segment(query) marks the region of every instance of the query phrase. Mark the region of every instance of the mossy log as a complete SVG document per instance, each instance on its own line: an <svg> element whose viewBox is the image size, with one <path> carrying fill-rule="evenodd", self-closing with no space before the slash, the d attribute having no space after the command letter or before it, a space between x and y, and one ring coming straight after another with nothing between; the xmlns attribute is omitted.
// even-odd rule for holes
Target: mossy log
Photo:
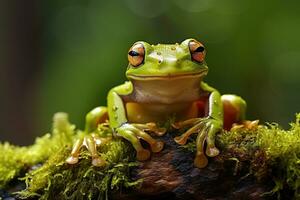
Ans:
<svg viewBox="0 0 300 200"><path fill-rule="evenodd" d="M268 124L254 130L224 131L216 136L216 144L221 151L221 155L209 159L209 165L202 169L194 167L193 162L195 151L195 138L190 138L186 146L180 146L174 142L174 137L180 133L170 128L165 136L157 138L165 142L165 148L159 153L153 153L150 160L142 162L135 161L135 152L128 142L120 138L112 141L99 149L103 158L107 160L107 166L103 168L92 167L90 156L87 151L82 151L80 161L77 165L69 166L65 161L70 153L72 141L81 136L81 132L68 122L66 115L60 115L54 119L52 133L37 139L34 145L27 147L18 147L5 143L0 145L0 199L13 198L50 200L55 199L116 199L130 200L141 199L145 200L158 199L240 199L300 199L300 115L298 114L295 122L291 124L291 130L284 130L274 124ZM109 134L110 130L106 127L99 127L99 134ZM6 193L16 188L20 190L17 194ZM19 188L20 184L26 183L26 188Z"/></svg>
<svg viewBox="0 0 300 200"><path fill-rule="evenodd" d="M132 190L127 194L116 195L114 199L134 200L143 199L189 199L193 200L214 199L271 199L270 196L265 195L273 189L274 185L271 180L260 181L248 172L250 168L249 162L252 160L245 160L239 163L235 160L224 160L224 155L209 159L209 164L206 168L200 169L193 166L194 153L185 148L180 148L173 140L172 135L168 135L162 138L165 143L165 148L162 152L153 154L151 160L139 163L138 167L134 168L131 173L134 178L143 180L139 188Z"/></svg>

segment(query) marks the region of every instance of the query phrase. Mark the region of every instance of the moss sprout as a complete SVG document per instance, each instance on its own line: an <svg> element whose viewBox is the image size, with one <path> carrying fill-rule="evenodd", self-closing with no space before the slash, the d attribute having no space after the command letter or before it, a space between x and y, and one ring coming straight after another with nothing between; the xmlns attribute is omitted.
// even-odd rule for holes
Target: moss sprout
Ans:
<svg viewBox="0 0 300 200"><path fill-rule="evenodd" d="M57 152L61 148L71 144L72 142L72 138L74 135L75 126L69 123L67 114L63 113L56 113L53 120L53 125L52 134L48 133L42 137L37 138L34 145L26 147L21 147L12 145L7 142L0 144L0 188L4 188L6 184L26 170L28 170L30 167L43 162L48 159L49 156Z"/></svg>

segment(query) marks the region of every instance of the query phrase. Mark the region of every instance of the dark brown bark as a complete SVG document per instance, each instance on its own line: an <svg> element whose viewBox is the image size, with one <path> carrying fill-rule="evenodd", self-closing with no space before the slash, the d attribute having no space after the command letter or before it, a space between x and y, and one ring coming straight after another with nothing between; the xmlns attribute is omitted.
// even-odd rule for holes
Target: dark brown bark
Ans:
<svg viewBox="0 0 300 200"><path fill-rule="evenodd" d="M223 162L221 156L209 159L209 164L206 168L202 169L195 168L193 165L194 154L186 149L180 147L174 142L172 137L169 134L162 139L167 143L163 151L159 153L153 154L151 160L145 162L141 162L138 168L133 171L133 176L137 179L142 177L143 181L141 187L124 195L117 195L114 199L129 199L133 200L138 199L191 199L195 200L212 199L273 199L274 197L267 196L263 194L272 190L273 186L272 181L259 182L253 175L249 175L249 166L247 162L241 163L241 167L237 173L235 170L236 161L229 161Z"/></svg>

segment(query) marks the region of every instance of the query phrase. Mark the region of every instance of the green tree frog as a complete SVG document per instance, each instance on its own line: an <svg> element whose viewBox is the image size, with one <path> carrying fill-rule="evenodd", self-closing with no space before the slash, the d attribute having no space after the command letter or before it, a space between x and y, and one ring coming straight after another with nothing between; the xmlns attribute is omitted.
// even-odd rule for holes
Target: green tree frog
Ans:
<svg viewBox="0 0 300 200"><path fill-rule="evenodd" d="M109 125L117 137L118 136L123 137L131 143L136 151L137 159L141 161L149 159L152 152L160 152L164 146L163 142L154 138L153 135L162 136L166 130L157 126L158 123L166 121L171 117L175 117L176 121L172 126L177 129L184 128L188 128L186 132L173 139L180 145L185 145L190 135L197 134L196 143L196 152L194 161L194 165L199 168L205 167L208 163L207 156L214 157L218 155L219 151L215 145L215 135L223 129L230 129L234 123L242 123L245 117L246 103L241 97L234 95L222 95L215 89L204 82L203 79L208 73L208 67L205 61L206 50L203 44L194 39L187 39L179 44L163 44L151 45L146 42L141 41L134 43L128 52L128 58L129 64L126 73L126 75L129 80L123 84L113 88L109 91L107 99L107 107L97 107L87 114L85 131L87 134L86 138L76 140L71 154L66 163L73 164L77 163L81 147L85 145L90 152L92 157L92 164L96 166L104 166L106 161L97 154L97 145L100 145L102 141L94 132L99 124L109 120ZM150 150L143 147L140 141L141 139L149 143Z"/></svg>

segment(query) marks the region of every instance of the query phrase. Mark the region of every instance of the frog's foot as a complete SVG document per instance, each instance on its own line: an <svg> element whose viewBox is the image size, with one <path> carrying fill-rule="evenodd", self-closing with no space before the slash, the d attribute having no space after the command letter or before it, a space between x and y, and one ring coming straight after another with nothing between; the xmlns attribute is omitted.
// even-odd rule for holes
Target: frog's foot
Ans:
<svg viewBox="0 0 300 200"><path fill-rule="evenodd" d="M208 163L208 161L206 155L210 157L214 157L218 155L219 154L219 150L215 147L215 137L216 133L220 131L222 128L222 122L219 121L209 117L205 118L196 118L190 119L182 122L178 122L172 126L176 128L181 128L185 126L192 125L192 127L185 132L185 133L180 136L174 138L175 142L176 142L181 145L185 145L189 137L194 133L198 133L198 135L196 141L196 146L197 150L196 155L194 162L194 165L199 168L204 168ZM206 141L206 151L204 154L204 145Z"/></svg>
<svg viewBox="0 0 300 200"><path fill-rule="evenodd" d="M92 165L99 167L101 167L105 165L106 163L106 161L98 155L97 151L97 147L102 145L106 143L111 139L109 138L101 138L96 134L93 134L86 136L83 138L77 139L74 144L73 147L71 154L66 160L67 163L70 164L74 164L78 163L79 159L80 152L83 146L87 148L87 149L90 153L92 157Z"/></svg>
<svg viewBox="0 0 300 200"><path fill-rule="evenodd" d="M127 124L124 124L116 130L118 135L122 136L130 142L131 142L133 146L137 152L137 159L141 161L149 159L150 155L150 151L146 149L145 150L141 144L139 139L142 139L147 142L150 146L152 152L159 152L163 149L164 145L163 141L158 141L153 138L147 133L144 131L153 131L162 134L164 131L158 128L151 123L145 124L131 124L125 123Z"/></svg>
<svg viewBox="0 0 300 200"><path fill-rule="evenodd" d="M171 125L173 128L178 129L188 126L193 125L195 125L200 122L202 118L191 118L193 119L188 119L188 120L176 122Z"/></svg>
<svg viewBox="0 0 300 200"><path fill-rule="evenodd" d="M248 120L244 120L246 121L242 121L241 123L235 123L233 124L231 129L229 130L232 131L247 130L256 130L259 126L259 120L250 121Z"/></svg>

